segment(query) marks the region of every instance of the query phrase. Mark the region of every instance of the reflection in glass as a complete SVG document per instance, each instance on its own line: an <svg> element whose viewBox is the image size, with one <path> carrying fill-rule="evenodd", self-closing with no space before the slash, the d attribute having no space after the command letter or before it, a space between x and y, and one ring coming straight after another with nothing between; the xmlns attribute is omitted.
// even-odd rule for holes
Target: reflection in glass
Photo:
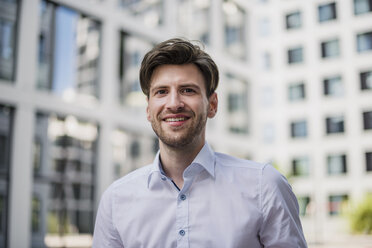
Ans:
<svg viewBox="0 0 372 248"><path fill-rule="evenodd" d="M51 115L38 113L36 119L34 145L34 181L32 205L31 213L32 247L42 247L50 245L51 240L62 240L70 235L91 234L93 230L93 216L94 176L96 156L96 145L98 134L98 129L96 125L92 123L79 120L72 116L63 117L52 114Z"/></svg>
<svg viewBox="0 0 372 248"><path fill-rule="evenodd" d="M16 42L17 16L18 0L6 1L2 0L0 3L0 79L9 81L14 79L15 57Z"/></svg>
<svg viewBox="0 0 372 248"><path fill-rule="evenodd" d="M345 153L340 155L338 154L336 155L331 155L327 156L327 166L328 174L330 175L334 175L343 174L347 172L346 157Z"/></svg>
<svg viewBox="0 0 372 248"><path fill-rule="evenodd" d="M163 17L164 19L164 1L160 0L118 0L118 4L122 9L124 13L132 15L138 17L139 20L143 22L143 24L149 27L155 27L159 26L164 23Z"/></svg>
<svg viewBox="0 0 372 248"><path fill-rule="evenodd" d="M338 195L330 195L329 198L329 215L331 216L335 216L340 215L345 212L344 211L349 197L345 194L342 194Z"/></svg>
<svg viewBox="0 0 372 248"><path fill-rule="evenodd" d="M209 31L211 27L210 22L210 0L196 0L192 1L186 0L179 0L178 9L178 19L179 29L185 37L187 37L190 39L201 40L204 44L208 44L210 39L210 35Z"/></svg>
<svg viewBox="0 0 372 248"><path fill-rule="evenodd" d="M229 91L227 94L228 100L227 98L228 104L227 103L228 111L229 116L228 121L229 130L234 133L248 133L248 108L247 110L248 102L248 87L246 82L230 74L227 74L227 80L229 84Z"/></svg>
<svg viewBox="0 0 372 248"><path fill-rule="evenodd" d="M298 121L292 122L290 127L291 129L291 137L294 138L302 138L307 137L308 133L307 128L307 122L304 120L300 120L302 121Z"/></svg>
<svg viewBox="0 0 372 248"><path fill-rule="evenodd" d="M0 105L0 247L6 247L6 242L8 226L7 220L8 216L8 197L9 187L8 189L9 182L10 162L10 152L11 134L12 124L13 112L12 108L6 106Z"/></svg>
<svg viewBox="0 0 372 248"><path fill-rule="evenodd" d="M96 21L73 10L47 1L42 1L40 7L39 55L38 53L39 70L37 88L51 91L61 96L68 101L75 100L77 95L87 101L97 99L99 96L98 88L100 32L100 24Z"/></svg>
<svg viewBox="0 0 372 248"><path fill-rule="evenodd" d="M343 85L341 76L334 76L326 78L323 80L324 90L324 95L329 96L337 96L339 97L344 95L344 87Z"/></svg>
<svg viewBox="0 0 372 248"><path fill-rule="evenodd" d="M152 44L149 42L141 38L121 33L120 44L120 68L119 72L120 82L120 102L124 105L135 107L136 106L146 106L146 99L142 92L139 81L138 73L142 59L147 52L152 48Z"/></svg>
<svg viewBox="0 0 372 248"><path fill-rule="evenodd" d="M114 131L112 135L113 156L114 174L114 178L119 178L132 171L143 166L147 165L153 161L154 157L158 150L158 145L157 139L152 136L148 136L141 134L120 130L119 129Z"/></svg>
<svg viewBox="0 0 372 248"><path fill-rule="evenodd" d="M307 157L299 157L292 160L292 167L293 175L296 176L309 176L310 172L310 167L309 158Z"/></svg>
<svg viewBox="0 0 372 248"><path fill-rule="evenodd" d="M223 5L224 22L225 36L225 46L228 53L237 58L242 59L246 59L246 30L245 32L246 26L246 15L244 10L240 7L232 0L224 0Z"/></svg>

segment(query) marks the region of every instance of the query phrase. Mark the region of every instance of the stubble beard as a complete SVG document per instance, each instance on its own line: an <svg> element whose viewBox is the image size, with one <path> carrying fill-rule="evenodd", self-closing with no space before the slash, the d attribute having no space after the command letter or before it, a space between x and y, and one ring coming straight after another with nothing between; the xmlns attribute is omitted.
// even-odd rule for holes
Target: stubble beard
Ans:
<svg viewBox="0 0 372 248"><path fill-rule="evenodd" d="M205 129L206 124L207 120L207 114L202 114L197 116L193 123L188 127L182 127L174 133L173 132L169 132L163 129L161 125L163 121L160 117L155 120L152 120L151 123L152 128L158 137L161 141L161 142L170 147L178 149L180 148L184 148L189 145L193 143L197 138L199 138L202 133ZM193 115L195 118L195 113Z"/></svg>

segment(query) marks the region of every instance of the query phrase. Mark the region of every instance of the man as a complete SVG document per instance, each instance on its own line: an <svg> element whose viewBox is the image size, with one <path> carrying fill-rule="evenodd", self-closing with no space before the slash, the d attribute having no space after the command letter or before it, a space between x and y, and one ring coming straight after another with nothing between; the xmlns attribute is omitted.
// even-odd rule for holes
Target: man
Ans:
<svg viewBox="0 0 372 248"><path fill-rule="evenodd" d="M217 112L218 100L215 90L219 79L217 67L209 55L188 41L180 39L172 39L161 43L147 53L142 62L140 73L140 81L143 92L148 96L147 117L159 139L160 150L153 163L129 174L115 182L103 194L98 211L94 233L93 247L157 248L185 247L208 248L257 248L261 247L292 248L307 247L298 214L298 203L287 181L273 167L235 158L227 155L213 152L205 139L206 118L213 118Z"/></svg>

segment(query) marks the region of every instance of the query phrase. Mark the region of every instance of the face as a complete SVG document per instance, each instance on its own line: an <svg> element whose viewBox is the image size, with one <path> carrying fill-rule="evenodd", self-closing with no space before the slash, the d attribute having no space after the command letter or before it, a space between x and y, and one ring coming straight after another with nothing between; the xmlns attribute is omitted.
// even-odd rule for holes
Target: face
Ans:
<svg viewBox="0 0 372 248"><path fill-rule="evenodd" d="M205 127L208 116L210 119L216 114L218 101L216 93L212 94L209 98L206 95L206 89L204 79L202 74L194 64L187 64L185 65L163 65L156 68L152 77L148 100L147 114L147 118L151 123L153 129L163 144L175 148L181 148L190 145L200 146L204 145L205 137Z"/></svg>

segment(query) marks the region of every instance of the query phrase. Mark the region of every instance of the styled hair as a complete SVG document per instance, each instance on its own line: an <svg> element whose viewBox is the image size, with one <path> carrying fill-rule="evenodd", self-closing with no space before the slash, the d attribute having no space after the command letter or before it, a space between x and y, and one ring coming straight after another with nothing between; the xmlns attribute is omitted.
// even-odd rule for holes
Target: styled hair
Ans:
<svg viewBox="0 0 372 248"><path fill-rule="evenodd" d="M141 87L144 94L148 97L151 85L151 81L154 70L159 66L164 65L174 65L193 64L197 66L204 78L206 89L206 93L207 97L211 96L215 91L218 85L219 79L219 74L217 66L210 56L197 45L192 44L190 41L179 38L174 38L162 42L157 45L145 55L142 61L139 74Z"/></svg>

